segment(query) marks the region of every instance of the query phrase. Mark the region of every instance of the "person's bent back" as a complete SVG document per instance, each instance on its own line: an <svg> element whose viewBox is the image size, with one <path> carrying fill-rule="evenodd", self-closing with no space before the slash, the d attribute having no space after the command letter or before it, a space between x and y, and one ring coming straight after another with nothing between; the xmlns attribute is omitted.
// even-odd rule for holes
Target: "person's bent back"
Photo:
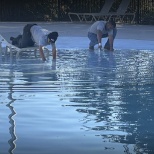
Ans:
<svg viewBox="0 0 154 154"><path fill-rule="evenodd" d="M39 49L40 55L43 61L47 60L46 59L43 52L43 46L50 45L51 43L53 55L54 60L56 57L56 47L55 43L58 37L58 32L52 32L48 30L43 28L40 26L36 24L27 24L23 29L23 33L22 37L21 35L16 38L11 37L10 40L12 41L12 45L13 43L20 48L32 47L35 44L39 46Z"/></svg>

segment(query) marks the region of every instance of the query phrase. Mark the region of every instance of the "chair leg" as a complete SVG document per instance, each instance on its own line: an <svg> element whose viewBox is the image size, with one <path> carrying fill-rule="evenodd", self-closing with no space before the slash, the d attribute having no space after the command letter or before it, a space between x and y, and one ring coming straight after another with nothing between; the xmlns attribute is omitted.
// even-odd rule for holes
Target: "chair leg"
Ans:
<svg viewBox="0 0 154 154"><path fill-rule="evenodd" d="M77 15L78 18L81 23L82 21L79 15Z"/></svg>
<svg viewBox="0 0 154 154"><path fill-rule="evenodd" d="M17 51L16 55L16 59L19 59L21 51Z"/></svg>
<svg viewBox="0 0 154 154"><path fill-rule="evenodd" d="M135 18L135 14L134 13L133 18L131 22L132 23L134 23Z"/></svg>
<svg viewBox="0 0 154 154"><path fill-rule="evenodd" d="M87 21L86 16L90 16L88 15L83 15L83 17L87 23Z"/></svg>
<svg viewBox="0 0 154 154"><path fill-rule="evenodd" d="M11 47L8 47L8 48L10 51L10 61L11 65L13 61L13 53L11 52L13 52Z"/></svg>
<svg viewBox="0 0 154 154"><path fill-rule="evenodd" d="M111 15L110 14L108 21L110 21L113 16Z"/></svg>
<svg viewBox="0 0 154 154"><path fill-rule="evenodd" d="M10 59L14 58L13 57L13 53L11 52L13 52L11 47L8 47L8 48L10 51Z"/></svg>
<svg viewBox="0 0 154 154"><path fill-rule="evenodd" d="M80 15L76 14L72 14L72 15L76 15L78 18L80 22L82 22L82 18L81 20ZM70 14L68 14L69 18L71 21L72 23L73 21Z"/></svg>
<svg viewBox="0 0 154 154"><path fill-rule="evenodd" d="M2 42L0 42L0 59L2 59Z"/></svg>
<svg viewBox="0 0 154 154"><path fill-rule="evenodd" d="M125 16L125 15L121 16L119 16L119 19L122 24Z"/></svg>
<svg viewBox="0 0 154 154"><path fill-rule="evenodd" d="M94 15L93 18L96 22L97 20L95 16Z"/></svg>
<svg viewBox="0 0 154 154"><path fill-rule="evenodd" d="M82 14L80 18L82 22L83 20L84 22L85 18L84 13L83 16Z"/></svg>
<svg viewBox="0 0 154 154"><path fill-rule="evenodd" d="M92 23L93 19L95 20L94 16L93 15L83 15L83 19L87 22L89 21L87 20L86 16L90 17L91 16L93 18L90 20Z"/></svg>
<svg viewBox="0 0 154 154"><path fill-rule="evenodd" d="M73 21L70 14L68 14L69 18L71 21L72 23Z"/></svg>
<svg viewBox="0 0 154 154"><path fill-rule="evenodd" d="M37 49L35 49L34 52L34 57L37 58L36 51L37 53Z"/></svg>

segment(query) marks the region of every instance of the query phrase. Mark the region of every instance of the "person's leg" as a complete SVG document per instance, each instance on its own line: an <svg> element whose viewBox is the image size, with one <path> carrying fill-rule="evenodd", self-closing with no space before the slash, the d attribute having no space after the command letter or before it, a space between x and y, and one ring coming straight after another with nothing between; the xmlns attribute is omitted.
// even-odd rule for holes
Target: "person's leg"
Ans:
<svg viewBox="0 0 154 154"><path fill-rule="evenodd" d="M22 48L27 47L34 46L34 42L31 37L31 35L30 28L34 25L36 24L28 24L24 27L23 32L22 39L19 40L19 47Z"/></svg>
<svg viewBox="0 0 154 154"><path fill-rule="evenodd" d="M89 45L89 49L94 49L94 47L97 43L98 45L97 35L93 33L88 33L88 37L90 41Z"/></svg>
<svg viewBox="0 0 154 154"><path fill-rule="evenodd" d="M105 49L110 49L109 39L108 39L104 46ZM115 27L113 30L113 39L115 39L117 33L117 29ZM108 34L105 34L105 37L108 37Z"/></svg>

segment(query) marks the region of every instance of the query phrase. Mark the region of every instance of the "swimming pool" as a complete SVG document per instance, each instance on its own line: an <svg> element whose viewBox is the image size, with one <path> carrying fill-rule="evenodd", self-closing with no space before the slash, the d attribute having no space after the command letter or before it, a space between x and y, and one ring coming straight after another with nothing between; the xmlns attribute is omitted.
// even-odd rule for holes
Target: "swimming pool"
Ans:
<svg viewBox="0 0 154 154"><path fill-rule="evenodd" d="M154 100L154 52L151 50L118 50L114 52L101 52L97 51L91 52L87 50L61 50L58 51L58 56L56 61L52 61L50 56L49 62L43 63L38 59L31 59L25 58L12 61L6 58L2 58L0 62L0 114L0 137L1 153L6 154L31 154L35 153L40 154L58 154L62 153L85 154L103 154L101 153L109 154L130 153L134 154L143 153L154 153L154 149L153 145L154 141L154 122L154 108L153 104Z"/></svg>

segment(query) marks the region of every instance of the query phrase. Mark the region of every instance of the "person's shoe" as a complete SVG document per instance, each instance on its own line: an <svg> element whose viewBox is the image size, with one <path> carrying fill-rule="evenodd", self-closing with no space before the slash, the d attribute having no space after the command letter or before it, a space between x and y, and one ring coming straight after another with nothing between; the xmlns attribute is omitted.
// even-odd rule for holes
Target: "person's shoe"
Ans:
<svg viewBox="0 0 154 154"><path fill-rule="evenodd" d="M94 50L94 46L89 46L89 50Z"/></svg>
<svg viewBox="0 0 154 154"><path fill-rule="evenodd" d="M110 50L110 48L105 46L104 47L105 50Z"/></svg>
<svg viewBox="0 0 154 154"><path fill-rule="evenodd" d="M10 40L13 42L10 44L17 46L18 42L17 42L16 38L12 37L10 37Z"/></svg>

